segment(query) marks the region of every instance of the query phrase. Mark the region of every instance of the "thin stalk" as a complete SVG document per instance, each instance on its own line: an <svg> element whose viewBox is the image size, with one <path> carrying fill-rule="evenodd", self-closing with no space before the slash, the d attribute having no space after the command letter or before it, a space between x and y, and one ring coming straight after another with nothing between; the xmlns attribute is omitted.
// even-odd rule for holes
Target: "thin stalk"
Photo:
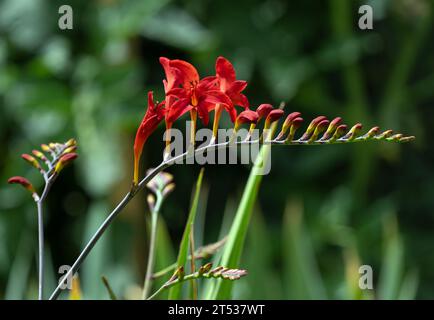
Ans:
<svg viewBox="0 0 434 320"><path fill-rule="evenodd" d="M191 258L190 263L191 273L194 273L195 271L195 261L194 252L195 248L194 243L194 226L192 222L191 226L190 237L190 246ZM197 290L196 280L193 279L191 282L191 288L192 300L197 300L198 293Z"/></svg>
<svg viewBox="0 0 434 320"><path fill-rule="evenodd" d="M43 204L53 183L56 178L56 175L54 175L49 178L45 174L44 176L45 184L44 189L40 197L36 196L35 201L37 206L38 222L38 300L43 300L44 284L44 259L45 255L44 246L44 221Z"/></svg>
<svg viewBox="0 0 434 320"><path fill-rule="evenodd" d="M43 299L44 279L44 235L43 212L43 206L41 200L37 201L38 219L38 244L39 242L38 251L38 299L41 300Z"/></svg>
<svg viewBox="0 0 434 320"><path fill-rule="evenodd" d="M155 255L156 235L157 231L158 217L162 202L163 202L163 196L159 191L156 195L156 201L155 205L152 210L151 215L151 230L149 250L148 257L147 269L145 277L144 285L143 289L142 298L144 300L148 297L152 284Z"/></svg>
<svg viewBox="0 0 434 320"><path fill-rule="evenodd" d="M111 223L123 209L146 184L157 174L167 168L173 165L178 161L184 159L188 159L209 149L214 149L216 150L226 148L229 146L238 145L246 145L259 143L258 140L253 141L249 140L250 141L232 142L234 143L225 142L211 145L207 145L196 149L194 153L185 152L179 155L163 161L144 178L140 182L137 186L133 186L129 192L124 197L121 201L103 222L88 242L72 266L64 277L66 279L72 276L78 270L85 259L108 227ZM274 140L272 141L267 141L261 144L278 145L324 145L324 142L317 142L309 143L305 141L296 140L287 142ZM63 284L60 282L51 295L50 300L57 299L61 292ZM366 141L362 139L364 137L359 137L350 141L341 139L334 141L333 144L340 143L352 143Z"/></svg>
<svg viewBox="0 0 434 320"><path fill-rule="evenodd" d="M201 277L210 277L205 275L200 275L199 272L195 272L195 273L187 275L180 279L180 278L170 281L167 282L154 293L148 298L147 299L147 300L151 300L157 296L163 291L176 285L186 281L193 280L197 279Z"/></svg>

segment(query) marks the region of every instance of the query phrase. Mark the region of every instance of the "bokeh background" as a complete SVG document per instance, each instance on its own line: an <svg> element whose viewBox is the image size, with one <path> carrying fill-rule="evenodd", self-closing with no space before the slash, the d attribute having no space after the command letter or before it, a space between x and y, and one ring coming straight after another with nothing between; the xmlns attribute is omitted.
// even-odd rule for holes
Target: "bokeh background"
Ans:
<svg viewBox="0 0 434 320"><path fill-rule="evenodd" d="M92 233L130 186L132 174L132 148L135 131L144 113L147 90L153 90L161 100L163 72L157 60L160 56L185 59L193 63L202 75L213 74L215 58L222 54L234 63L238 78L250 81L247 92L251 104L287 102L287 111L301 111L307 120L319 115L342 116L349 125L362 121L367 128L377 125L417 136L416 142L402 145L380 143L348 145L274 148L272 154L272 172L263 179L240 266L249 270L249 275L235 284L234 297L249 299L354 299L361 298L394 299L434 299L434 193L433 150L429 138L433 133L434 70L432 10L434 2L427 0L316 1L252 0L226 1L198 0L182 1L160 0L132 1L108 0L90 1L0 0L0 231L0 299L36 298L36 269L37 232L35 206L27 192L6 182L11 175L25 175L38 187L42 186L41 177L20 159L20 155L50 141L65 141L71 137L78 139L80 157L56 182L47 202L46 215L47 295L56 286L58 266L72 263ZM136 298L143 281L146 263L148 210L145 201L147 192L142 192L116 220L88 258L79 274L84 298L107 299L108 295L99 277L105 275L118 295L128 299ZM195 231L196 246L217 241L225 234L239 202L250 168L242 165L207 165ZM191 193L200 168L194 164L169 168L175 178L176 188L164 204L158 240L157 270L174 262L190 203ZM160 163L163 146L161 125L144 150L143 169ZM361 291L358 287L358 267L364 264L373 266L374 290ZM361 4L371 4L374 14L374 30L360 30L358 9ZM58 9L64 3L73 7L73 30L60 30Z"/></svg>

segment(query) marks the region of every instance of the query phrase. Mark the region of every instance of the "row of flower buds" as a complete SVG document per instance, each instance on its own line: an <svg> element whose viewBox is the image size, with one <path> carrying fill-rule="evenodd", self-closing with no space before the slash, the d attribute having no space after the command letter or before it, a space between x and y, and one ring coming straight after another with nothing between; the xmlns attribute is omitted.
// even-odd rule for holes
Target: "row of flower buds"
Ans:
<svg viewBox="0 0 434 320"><path fill-rule="evenodd" d="M52 181L66 165L70 164L78 156L76 152L77 144L75 139L71 139L64 143L57 143L41 144L41 150L33 150L32 155L28 154L22 154L21 157L30 165L38 170L43 176L46 183ZM36 200L40 199L34 187L30 181L23 177L19 176L15 176L8 179L8 183L13 184L19 184L32 193L33 198Z"/></svg>
<svg viewBox="0 0 434 320"><path fill-rule="evenodd" d="M295 137L296 132L302 124L303 120L299 112L292 112L287 116L282 125L281 130L275 139L267 138L272 142L290 144L323 144L342 143L373 140L382 140L396 142L407 142L415 139L415 136L404 136L402 133L394 134L392 130L380 131L379 127L373 127L366 133L362 135L362 124L358 123L348 130L346 125L341 123L342 119L338 117L330 121L324 116L319 116L312 120L302 135L298 138ZM238 130L242 124L250 124L249 136L246 138L249 139L253 130L261 119L265 119L264 131L270 129L271 124L283 117L284 113L283 109L275 109L269 104L263 104L258 107L256 111L250 110L246 110L240 113L235 121L234 132Z"/></svg>
<svg viewBox="0 0 434 320"><path fill-rule="evenodd" d="M199 267L198 271L194 274L190 274L189 277L194 276L196 278L204 277L205 278L220 278L228 280L237 280L242 277L247 275L247 270L241 269L233 269L221 266L216 267L212 269L212 263L207 263L204 265ZM184 267L181 266L175 270L174 274L169 278L168 283L178 280L178 279L182 281L185 276L186 278Z"/></svg>

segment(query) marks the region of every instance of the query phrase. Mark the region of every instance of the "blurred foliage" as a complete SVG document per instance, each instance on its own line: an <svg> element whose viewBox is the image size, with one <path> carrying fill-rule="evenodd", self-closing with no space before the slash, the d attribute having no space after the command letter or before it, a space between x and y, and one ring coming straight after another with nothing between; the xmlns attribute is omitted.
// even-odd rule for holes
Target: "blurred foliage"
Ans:
<svg viewBox="0 0 434 320"><path fill-rule="evenodd" d="M132 174L132 149L134 134L144 112L145 92L152 89L161 100L163 72L158 62L158 56L187 59L196 65L202 75L213 73L215 57L222 55L234 62L239 78L250 81L247 91L251 104L287 102L287 109L301 111L308 118L321 114L331 117L341 115L350 123L361 121L368 127L378 125L418 136L415 143L403 145L372 144L344 146L274 148L272 152L272 172L263 178L240 266L249 270L249 275L234 285L234 298L434 298L434 258L432 254L434 218L434 152L428 139L433 133L434 76L432 0L302 1L268 0L213 1L209 0L99 0L95 1L1 0L0 5L0 178L4 182L12 175L19 174L32 178L36 187L43 185L18 156L48 140L64 141L73 136L78 139L80 159L61 176L49 197L46 220L47 264L47 295L55 286L59 266L72 263L91 234L130 186ZM106 276L117 296L127 298L139 298L146 262L148 212L143 193L128 206L91 253L80 273L82 298L108 299L101 277ZM0 298L34 298L36 294L36 211L26 192L2 183L0 187ZM209 191L200 201L195 231L196 247L216 241L227 234L248 176L250 166L208 165L204 179ZM177 187L162 210L163 221L158 230L157 270L174 262L188 213L190 194L199 171L197 166L185 165L171 168ZM161 126L147 144L143 157L145 167L155 166L162 158ZM354 283L360 263L373 266L375 292L359 292ZM374 11L374 30L362 31L357 26L359 4L372 4ZM70 3L74 13L74 30L59 30L58 25L58 7Z"/></svg>

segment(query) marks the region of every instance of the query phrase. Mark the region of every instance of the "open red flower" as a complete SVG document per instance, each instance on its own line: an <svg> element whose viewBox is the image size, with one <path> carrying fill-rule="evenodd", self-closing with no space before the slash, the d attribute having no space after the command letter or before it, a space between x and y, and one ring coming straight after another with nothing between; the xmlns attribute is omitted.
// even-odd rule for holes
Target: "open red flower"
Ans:
<svg viewBox="0 0 434 320"><path fill-rule="evenodd" d="M197 71L194 66L187 62L182 60L169 60L170 71L170 75L173 76L173 80L174 87L167 91L166 95L175 97L179 101L176 106L177 110L174 114L183 113L189 110L195 110L205 125L207 125L209 121L209 112L215 108L216 104L229 105L233 105L229 97L216 88L216 77L208 77L200 79Z"/></svg>
<svg viewBox="0 0 434 320"><path fill-rule="evenodd" d="M173 95L168 94L171 90L179 86L182 82L184 77L180 69L176 68L170 66L170 60L164 57L160 57L159 61L163 67L166 77L163 81L165 93L166 94L165 101L165 105L166 113L165 118L167 130L171 128L174 121L175 121L185 113L191 109L188 99L178 99Z"/></svg>
<svg viewBox="0 0 434 320"><path fill-rule="evenodd" d="M138 184L139 168L139 162L144 145L149 136L153 133L157 127L159 123L163 120L165 114L164 103L163 101L157 105L154 104L153 96L153 92L151 90L148 94L148 106L147 110L137 131L134 144L134 184Z"/></svg>
<svg viewBox="0 0 434 320"><path fill-rule="evenodd" d="M217 58L215 67L216 71L216 75L218 82L220 90L228 96L232 100L232 105L225 106L231 117L232 122L234 122L237 114L234 105L240 106L246 109L250 108L249 107L249 102L246 96L241 93L247 86L247 82L240 80L236 80L235 70L232 64L225 58L221 56Z"/></svg>

